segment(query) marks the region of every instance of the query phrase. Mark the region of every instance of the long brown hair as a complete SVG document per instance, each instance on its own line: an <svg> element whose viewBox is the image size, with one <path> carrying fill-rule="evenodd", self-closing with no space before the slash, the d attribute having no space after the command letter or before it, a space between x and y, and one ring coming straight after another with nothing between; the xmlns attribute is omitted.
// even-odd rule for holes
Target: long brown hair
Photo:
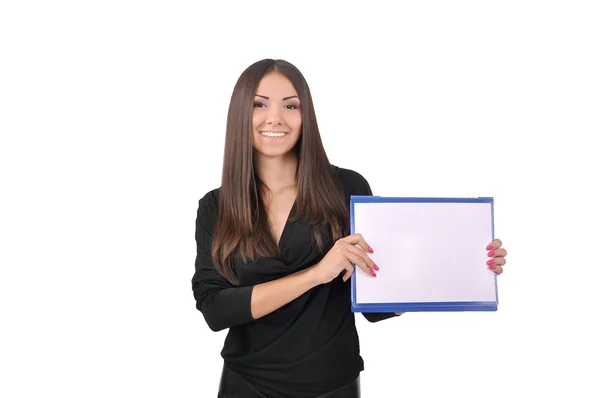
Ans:
<svg viewBox="0 0 600 398"><path fill-rule="evenodd" d="M293 150L298 156L297 181L297 196L292 221L301 219L312 224L315 242L322 251L323 245L322 227L329 227L334 241L348 234L348 213L341 188L333 166L329 162L321 140L309 87L303 75L294 65L283 60L264 59L251 65L241 74L232 93L227 120L222 178L219 194L218 217L213 236L212 257L218 271L233 284L238 283L232 264L232 256L239 254L244 262L254 261L258 258L276 258L281 254L270 229L261 193L261 184L255 173L253 160L252 131L252 112L257 87L263 76L271 72L277 72L287 77L291 82L299 96L302 112L302 126L299 139Z"/></svg>

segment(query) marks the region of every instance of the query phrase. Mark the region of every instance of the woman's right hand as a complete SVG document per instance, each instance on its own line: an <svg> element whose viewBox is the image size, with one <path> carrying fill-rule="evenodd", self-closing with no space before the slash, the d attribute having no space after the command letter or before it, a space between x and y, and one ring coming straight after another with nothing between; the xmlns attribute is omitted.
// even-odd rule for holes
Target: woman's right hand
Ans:
<svg viewBox="0 0 600 398"><path fill-rule="evenodd" d="M325 284L330 282L334 279L339 276L342 271L347 270L343 277L344 282L350 278L354 270L353 264L355 264L363 271L373 277L377 276L375 271L380 270L368 256L366 252L373 253L373 251L363 238L361 234L353 234L338 240L321 261L313 267L313 273L318 284ZM354 246L359 244L359 247Z"/></svg>

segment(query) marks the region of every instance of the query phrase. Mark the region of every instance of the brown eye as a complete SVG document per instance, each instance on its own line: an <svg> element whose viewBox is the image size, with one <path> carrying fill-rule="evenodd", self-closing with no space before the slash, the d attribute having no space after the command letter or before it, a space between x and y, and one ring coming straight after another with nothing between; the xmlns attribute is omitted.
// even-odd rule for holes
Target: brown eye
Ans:
<svg viewBox="0 0 600 398"><path fill-rule="evenodd" d="M254 102L254 107L265 107L266 105L262 103L258 102Z"/></svg>

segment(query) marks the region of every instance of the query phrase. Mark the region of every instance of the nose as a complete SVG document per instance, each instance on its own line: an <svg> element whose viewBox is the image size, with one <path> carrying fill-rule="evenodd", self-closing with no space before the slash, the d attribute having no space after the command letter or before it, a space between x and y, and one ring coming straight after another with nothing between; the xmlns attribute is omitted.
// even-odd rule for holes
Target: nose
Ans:
<svg viewBox="0 0 600 398"><path fill-rule="evenodd" d="M271 107L269 110L266 121L267 124L272 125L277 125L282 124L283 118L282 120L281 109L278 107Z"/></svg>

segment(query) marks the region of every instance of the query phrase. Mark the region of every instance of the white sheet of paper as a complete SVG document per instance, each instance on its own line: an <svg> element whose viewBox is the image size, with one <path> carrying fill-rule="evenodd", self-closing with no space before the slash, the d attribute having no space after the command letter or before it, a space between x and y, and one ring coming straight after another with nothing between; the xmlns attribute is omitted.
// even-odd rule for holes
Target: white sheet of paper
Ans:
<svg viewBox="0 0 600 398"><path fill-rule="evenodd" d="M370 256L380 269L375 278L356 267L356 304L377 303L404 303L496 301L495 275L487 267L488 260L486 247L492 239L491 203L483 203L397 202L391 203L354 203L355 233L361 233L374 251Z"/></svg>

